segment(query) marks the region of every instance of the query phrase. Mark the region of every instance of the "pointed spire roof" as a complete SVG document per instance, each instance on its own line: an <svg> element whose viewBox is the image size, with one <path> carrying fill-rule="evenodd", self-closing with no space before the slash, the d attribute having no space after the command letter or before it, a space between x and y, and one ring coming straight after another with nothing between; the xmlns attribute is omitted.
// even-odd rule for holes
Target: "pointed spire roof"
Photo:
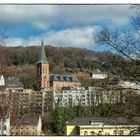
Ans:
<svg viewBox="0 0 140 140"><path fill-rule="evenodd" d="M46 55L44 46L43 39L42 39L40 52L39 57L39 61L38 59L37 63L48 63L46 59Z"/></svg>

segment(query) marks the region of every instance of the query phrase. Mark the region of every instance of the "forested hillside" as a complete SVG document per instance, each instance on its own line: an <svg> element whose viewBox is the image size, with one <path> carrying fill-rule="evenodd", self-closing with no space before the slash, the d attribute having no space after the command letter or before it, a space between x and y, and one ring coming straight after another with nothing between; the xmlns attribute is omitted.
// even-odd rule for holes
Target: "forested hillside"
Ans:
<svg viewBox="0 0 140 140"><path fill-rule="evenodd" d="M49 46L45 46L46 51L47 61L49 62L50 68L50 73L71 73L76 74L84 86L91 86L98 83L93 80L89 79L89 73L92 71L99 69L102 71L106 71L109 75L109 79L114 77L121 78L129 78L131 74L131 76L138 77L140 76L139 67L139 66L128 60L119 55L111 53L112 52L95 52L90 50L77 48L68 47L68 48ZM19 46L21 47L1 47L0 49L1 73L5 76L18 76L24 84L24 86L28 88L32 88L35 83L35 64L38 59L39 55L39 49L41 49L37 46L33 46L25 47ZM101 83L99 84L102 84L102 80Z"/></svg>

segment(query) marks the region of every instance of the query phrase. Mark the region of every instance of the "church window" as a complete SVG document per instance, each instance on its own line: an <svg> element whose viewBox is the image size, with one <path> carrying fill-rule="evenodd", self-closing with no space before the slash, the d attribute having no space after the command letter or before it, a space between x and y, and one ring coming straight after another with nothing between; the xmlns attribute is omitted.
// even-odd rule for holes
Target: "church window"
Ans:
<svg viewBox="0 0 140 140"><path fill-rule="evenodd" d="M46 65L46 74L48 74L48 67Z"/></svg>
<svg viewBox="0 0 140 140"><path fill-rule="evenodd" d="M42 66L42 74L44 74L44 66Z"/></svg>
<svg viewBox="0 0 140 140"><path fill-rule="evenodd" d="M37 74L39 75L39 68L38 66Z"/></svg>

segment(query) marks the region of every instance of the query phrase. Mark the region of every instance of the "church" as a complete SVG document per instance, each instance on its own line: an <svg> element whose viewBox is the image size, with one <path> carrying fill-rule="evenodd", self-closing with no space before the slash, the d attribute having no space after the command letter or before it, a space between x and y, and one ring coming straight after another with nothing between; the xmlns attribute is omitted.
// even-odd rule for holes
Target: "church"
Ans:
<svg viewBox="0 0 140 140"><path fill-rule="evenodd" d="M43 44L43 39L41 44L40 51L38 62L37 60L36 64L36 73L37 83L39 87L39 89L51 88L60 89L63 87L74 87L81 86L81 84L77 77L75 75L71 75L55 74L50 74L49 69L49 64L46 58L45 48Z"/></svg>

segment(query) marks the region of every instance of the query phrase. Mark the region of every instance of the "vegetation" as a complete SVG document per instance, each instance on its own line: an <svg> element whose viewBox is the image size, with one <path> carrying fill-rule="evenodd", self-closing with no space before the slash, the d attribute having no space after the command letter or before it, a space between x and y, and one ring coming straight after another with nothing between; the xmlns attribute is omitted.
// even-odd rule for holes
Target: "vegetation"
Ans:
<svg viewBox="0 0 140 140"><path fill-rule="evenodd" d="M68 47L70 48L65 48L59 47L61 48L50 46L46 46L46 51L47 61L49 62L50 68L50 73L72 73L76 74L80 81L81 81L82 85L86 87L95 85L96 86L104 85L109 82L109 80L113 78L113 77L122 78L128 78L130 74L136 77L140 76L140 70L139 72L140 65L136 65L132 62L125 58L120 55L111 53L112 52L96 52L84 49L76 48ZM36 88L36 69L35 64L38 59L39 49L40 48L36 46L24 47L20 46L22 47L0 47L2 51L0 56L2 57L1 62L1 70L0 72L5 76L16 76L20 78L20 79L23 83L26 89L27 88ZM96 71L97 69L108 72L110 78L105 81L99 80L97 81L90 79L89 74L92 71Z"/></svg>

